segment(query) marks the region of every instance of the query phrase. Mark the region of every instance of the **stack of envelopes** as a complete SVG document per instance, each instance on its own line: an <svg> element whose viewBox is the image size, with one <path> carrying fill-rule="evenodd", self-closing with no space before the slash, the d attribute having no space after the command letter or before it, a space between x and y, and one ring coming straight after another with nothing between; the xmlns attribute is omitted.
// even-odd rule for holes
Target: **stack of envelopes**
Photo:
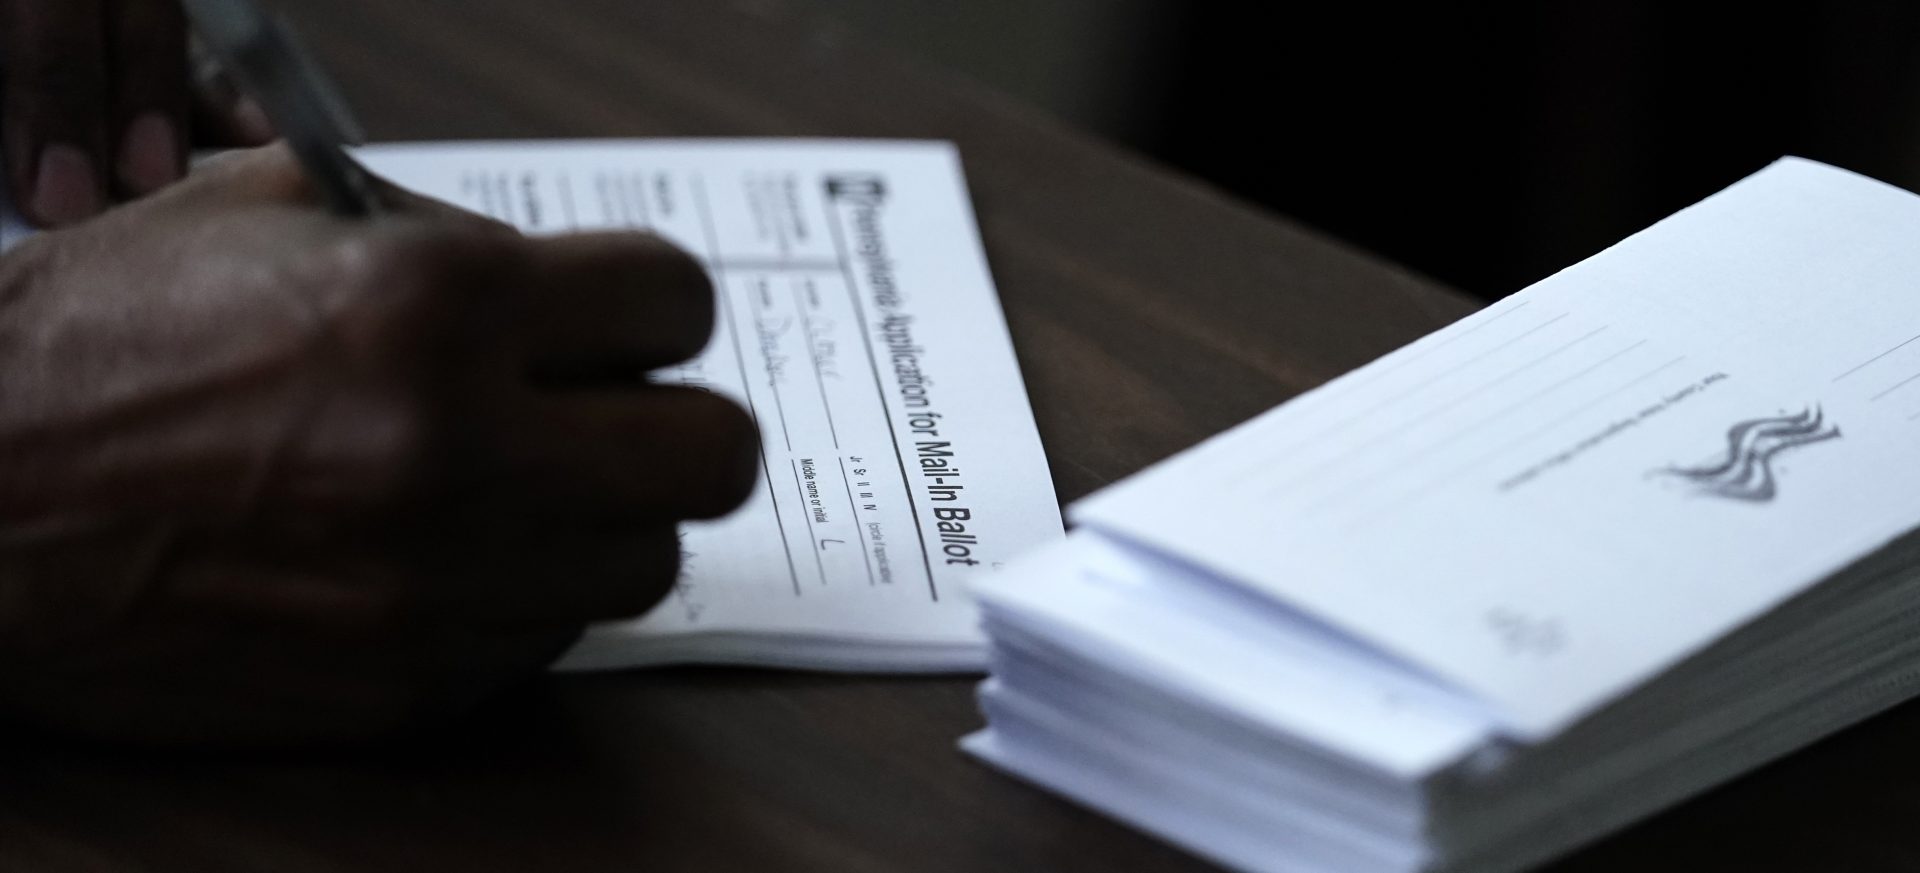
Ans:
<svg viewBox="0 0 1920 873"><path fill-rule="evenodd" d="M964 742L980 758L1234 868L1278 871L1514 870L1538 863L1907 699L1920 685L1920 439L1920 196L1813 162L1785 160L1593 258L1073 507L1077 532L976 585L993 645L993 675L980 692L990 727Z"/></svg>

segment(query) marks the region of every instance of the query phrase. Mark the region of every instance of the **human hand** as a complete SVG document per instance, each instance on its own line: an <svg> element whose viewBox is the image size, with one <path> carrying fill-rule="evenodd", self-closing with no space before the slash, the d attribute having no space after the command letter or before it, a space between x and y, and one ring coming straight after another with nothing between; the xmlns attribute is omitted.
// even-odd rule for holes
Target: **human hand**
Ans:
<svg viewBox="0 0 1920 873"><path fill-rule="evenodd" d="M707 392L645 383L643 372L696 354L712 330L713 293L699 265L662 241L633 233L532 240L466 213L389 192L390 213L371 223L336 219L316 205L289 153L278 147L217 159L182 184L72 229L40 235L0 261L0 711L35 724L99 737L157 743L291 743L368 737L432 719L541 669L591 621L637 615L664 596L677 577L676 522L726 513L752 488L758 433L741 409Z"/></svg>
<svg viewBox="0 0 1920 873"><path fill-rule="evenodd" d="M241 98L224 77L190 61L188 29L178 0L0 0L0 132L4 132L4 159L14 201L26 217L43 226L65 226L94 216L117 200L147 195L184 176L189 146L259 146L272 137L272 129L257 105Z"/></svg>

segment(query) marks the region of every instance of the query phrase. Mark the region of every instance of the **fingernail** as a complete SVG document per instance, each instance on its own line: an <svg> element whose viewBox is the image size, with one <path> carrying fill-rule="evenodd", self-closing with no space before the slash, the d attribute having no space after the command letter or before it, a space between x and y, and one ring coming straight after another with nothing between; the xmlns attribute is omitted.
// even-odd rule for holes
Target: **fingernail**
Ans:
<svg viewBox="0 0 1920 873"><path fill-rule="evenodd" d="M128 128L120 151L118 171L122 182L138 194L150 193L178 179L181 171L178 133L173 123L164 115L155 113L140 116Z"/></svg>
<svg viewBox="0 0 1920 873"><path fill-rule="evenodd" d="M99 179L92 160L79 148L67 145L50 145L42 151L32 202L33 209L40 220L53 225L71 224L93 216L103 207L103 201Z"/></svg>
<svg viewBox="0 0 1920 873"><path fill-rule="evenodd" d="M259 103L249 96L243 95L233 104L233 122L239 135L250 144L263 144L274 139L276 134L271 121Z"/></svg>

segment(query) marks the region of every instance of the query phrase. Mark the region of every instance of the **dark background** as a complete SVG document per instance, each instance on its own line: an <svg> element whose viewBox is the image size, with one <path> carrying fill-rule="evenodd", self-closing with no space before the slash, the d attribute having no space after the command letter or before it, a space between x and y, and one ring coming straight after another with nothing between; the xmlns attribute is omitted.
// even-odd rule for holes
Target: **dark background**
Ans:
<svg viewBox="0 0 1920 873"><path fill-rule="evenodd" d="M961 71L1238 194L1483 297L1503 297L1790 153L1820 160L1920 189L1920 3L1868 0L1797 4L1668 2L1318 3L1173 2L1169 0L977 0L973 3L822 0L830 13L933 64Z"/></svg>

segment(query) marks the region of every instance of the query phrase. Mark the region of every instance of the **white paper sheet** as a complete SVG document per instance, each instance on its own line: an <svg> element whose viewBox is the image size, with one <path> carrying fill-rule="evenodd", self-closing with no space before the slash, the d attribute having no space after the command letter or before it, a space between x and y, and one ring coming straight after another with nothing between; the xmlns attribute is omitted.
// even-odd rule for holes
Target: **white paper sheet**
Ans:
<svg viewBox="0 0 1920 873"><path fill-rule="evenodd" d="M1513 735L1545 736L1920 523L1920 197L1822 164L1787 159L1587 261L1075 507L1075 520L1198 563L1453 683L1487 702Z"/></svg>
<svg viewBox="0 0 1920 873"><path fill-rule="evenodd" d="M677 243L707 264L722 300L714 342L698 360L660 375L662 381L705 387L747 405L763 427L762 481L746 507L725 520L685 527L685 574L669 600L643 620L597 629L566 663L586 669L689 659L843 669L972 670L984 665L984 640L962 579L995 569L1021 550L1060 538L1061 524L1054 491L977 233L956 152L945 143L748 140L393 145L362 150L369 167L402 185L542 234L605 229L649 229Z"/></svg>
<svg viewBox="0 0 1920 873"><path fill-rule="evenodd" d="M1046 640L1049 666L1061 668L1070 650L1091 663L1088 669L1120 673L1227 721L1251 726L1257 732L1321 749L1400 781L1417 781L1469 754L1492 730L1470 701L1459 701L1359 649L1347 648L1275 610L1262 610L1242 597L1222 596L1182 581L1182 570L1081 532L1058 544L1029 553L1008 572L974 584L978 595L989 604L989 625L1003 652L994 674L1007 679L1006 650L1019 648L1024 640ZM1148 703L1136 723L1173 708L1167 703ZM1075 682L1099 682L1076 674Z"/></svg>

